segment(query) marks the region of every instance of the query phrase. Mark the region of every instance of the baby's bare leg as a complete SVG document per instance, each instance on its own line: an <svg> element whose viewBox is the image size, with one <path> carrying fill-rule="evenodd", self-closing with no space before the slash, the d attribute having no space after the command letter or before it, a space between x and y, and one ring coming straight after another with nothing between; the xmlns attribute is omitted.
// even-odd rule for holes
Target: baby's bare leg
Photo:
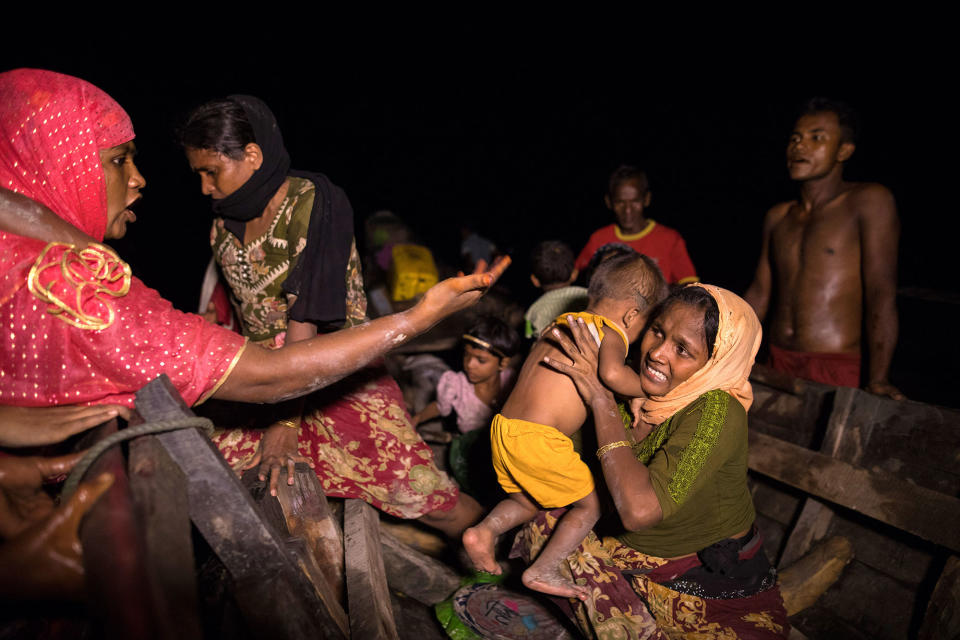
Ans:
<svg viewBox="0 0 960 640"><path fill-rule="evenodd" d="M476 568L494 574L500 574L502 571L495 559L495 543L500 535L519 525L529 521L537 515L538 507L522 493L511 493L492 510L483 521L465 531L462 538L464 547Z"/></svg>
<svg viewBox="0 0 960 640"><path fill-rule="evenodd" d="M600 508L596 491L592 491L589 495L573 504L558 522L545 547L536 560L523 574L522 581L528 588L552 595L575 598L586 600L589 595L589 589L575 584L561 574L560 569L561 564L585 538L599 518Z"/></svg>

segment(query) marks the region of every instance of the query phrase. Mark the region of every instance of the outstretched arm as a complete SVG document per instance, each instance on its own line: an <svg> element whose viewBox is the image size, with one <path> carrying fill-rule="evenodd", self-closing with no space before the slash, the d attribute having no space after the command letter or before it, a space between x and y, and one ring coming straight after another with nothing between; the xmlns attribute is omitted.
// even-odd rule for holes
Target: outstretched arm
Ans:
<svg viewBox="0 0 960 640"><path fill-rule="evenodd" d="M363 325L319 336L271 351L251 345L242 354L235 368L215 394L215 398L251 402L276 402L303 395L332 384L430 328L444 318L475 303L509 265L510 258L498 259L488 272L482 260L475 274L445 280L431 288L415 306L407 311L379 318Z"/></svg>
<svg viewBox="0 0 960 640"><path fill-rule="evenodd" d="M742 296L753 308L762 323L769 309L772 287L772 269L770 261L770 242L773 229L789 209L789 203L785 203L776 206L769 210L765 217L762 233L761 251L753 282Z"/></svg>
<svg viewBox="0 0 960 640"><path fill-rule="evenodd" d="M624 362L626 354L623 343L619 336L611 333L604 336L599 348L598 359L598 373L601 380L609 389L622 396L635 397L643 395L640 376Z"/></svg>
<svg viewBox="0 0 960 640"><path fill-rule="evenodd" d="M608 445L624 441L625 434L622 419L613 397L597 377L597 347L581 319L570 319L570 327L575 343L571 341L555 327L547 336L557 342L573 363L569 365L552 358L545 358L546 364L567 375L572 379L585 402L591 407L596 430L597 442L601 449ZM617 510L626 529L634 531L650 527L662 521L662 510L652 485L647 467L638 460L629 446L619 446L607 450L600 457L604 478L613 497Z"/></svg>
<svg viewBox="0 0 960 640"><path fill-rule="evenodd" d="M24 196L0 187L0 230L49 242L56 241L70 243L85 248L93 239L55 214L46 207Z"/></svg>
<svg viewBox="0 0 960 640"><path fill-rule="evenodd" d="M879 185L871 185L858 194L857 210L859 214L865 313L866 336L869 370L867 390L899 400L905 399L902 393L889 383L889 370L897 340L898 330L898 318L896 304L897 265L899 233L900 227L893 195L885 188Z"/></svg>

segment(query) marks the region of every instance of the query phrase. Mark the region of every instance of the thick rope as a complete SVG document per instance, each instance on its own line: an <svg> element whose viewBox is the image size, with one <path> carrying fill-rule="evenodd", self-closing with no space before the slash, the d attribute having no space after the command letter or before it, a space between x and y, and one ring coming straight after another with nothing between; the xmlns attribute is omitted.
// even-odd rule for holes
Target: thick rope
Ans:
<svg viewBox="0 0 960 640"><path fill-rule="evenodd" d="M118 431L98 442L90 449L76 465L64 484L61 501L66 501L74 492L90 466L109 448L120 443L140 436L190 428L200 428L208 437L213 433L214 425L210 419L199 417L186 417L145 423Z"/></svg>

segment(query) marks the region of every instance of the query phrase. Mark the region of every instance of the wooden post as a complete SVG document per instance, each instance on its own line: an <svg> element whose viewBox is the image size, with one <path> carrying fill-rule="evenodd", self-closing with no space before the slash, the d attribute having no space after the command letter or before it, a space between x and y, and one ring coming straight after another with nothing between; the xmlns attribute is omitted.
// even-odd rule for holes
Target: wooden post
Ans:
<svg viewBox="0 0 960 640"><path fill-rule="evenodd" d="M352 638L367 640L399 640L394 619L381 551L379 535L379 516L373 508L361 500L349 499L345 501L344 518L346 575L351 633Z"/></svg>
<svg viewBox="0 0 960 640"><path fill-rule="evenodd" d="M202 636L190 520L185 476L153 436L143 436L132 441L130 445L129 473L137 519L143 528L145 540L145 564L151 579L148 585L157 608L156 638L171 640L200 640Z"/></svg>
<svg viewBox="0 0 960 640"><path fill-rule="evenodd" d="M346 638L346 634L317 595L310 581L290 554L275 529L266 525L252 499L210 441L194 428L161 434L156 438L189 479L188 491L191 519L233 577L234 594L252 636L301 640L305 637ZM152 421L193 415L166 376L161 376L137 392L137 408L146 421Z"/></svg>
<svg viewBox="0 0 960 640"><path fill-rule="evenodd" d="M955 639L960 637L960 559L955 554L948 559L934 590L929 602L922 626L918 635L918 640L928 640Z"/></svg>

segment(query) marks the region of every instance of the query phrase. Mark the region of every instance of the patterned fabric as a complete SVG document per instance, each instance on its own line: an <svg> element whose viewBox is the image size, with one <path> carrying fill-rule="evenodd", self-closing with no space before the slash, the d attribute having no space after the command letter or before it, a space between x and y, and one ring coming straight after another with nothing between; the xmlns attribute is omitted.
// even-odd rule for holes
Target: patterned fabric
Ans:
<svg viewBox="0 0 960 640"><path fill-rule="evenodd" d="M435 466L430 448L418 436L405 409L401 390L381 366L371 366L332 386L309 395L303 410L298 443L299 453L312 459L318 476L328 497L360 498L393 516L414 519L434 510L449 510L459 498L455 483ZM211 236L214 254L230 286L246 335L266 348L282 348L286 340L287 301L281 286L304 249L314 195L314 185L306 179L290 178L288 193L269 229L260 237L245 245L224 227L222 218L215 221ZM230 465L240 468L255 454L263 431L258 429L229 429L216 432L213 439ZM365 322L366 303L359 258L354 245L345 276L347 284L347 327Z"/></svg>
<svg viewBox="0 0 960 640"><path fill-rule="evenodd" d="M133 407L133 394L156 376L165 372L187 402L192 404L215 391L236 364L245 343L243 338L205 322L201 317L181 313L131 274L129 268L110 248L96 244L82 251L61 243L48 244L0 231L0 322L4 338L0 347L0 403L22 406L43 406L78 403L121 403ZM98 151L133 139L133 127L124 111L106 94L83 80L50 72L23 69L0 74L0 184L48 206L54 213L98 239L102 239L107 221L106 195Z"/></svg>
<svg viewBox="0 0 960 640"><path fill-rule="evenodd" d="M598 538L592 531L561 567L563 574L569 573L575 583L590 586L593 595L585 601L557 598L553 599L578 626L586 637L601 640L611 639L732 640L744 639L767 640L788 637L789 627L778 586L744 598L723 599L703 598L671 590L663 585L700 564L696 556L673 560L648 555L624 545L612 537ZM540 553L565 509L542 512L517 535L510 557L522 557L528 563Z"/></svg>
<svg viewBox="0 0 960 640"><path fill-rule="evenodd" d="M657 264L667 282L671 284L685 284L698 279L684 241L678 232L673 229L650 220L647 227L637 234L626 235L621 233L617 225L613 224L598 230L592 234L576 260L576 268L582 271L587 267L595 252L601 247L610 243L620 243L625 244L653 259Z"/></svg>
<svg viewBox="0 0 960 640"><path fill-rule="evenodd" d="M43 204L64 219L99 241L103 239L106 226L106 194L98 150L113 147L134 139L133 126L125 111L104 92L87 82L73 77L44 70L18 69L0 74L0 185Z"/></svg>
<svg viewBox="0 0 960 640"><path fill-rule="evenodd" d="M308 179L290 178L287 196L282 202L271 226L259 237L246 244L226 229L222 218L216 219L211 229L211 245L216 259L232 292L238 314L243 320L244 333L254 341L268 341L286 331L288 300L282 289L282 284L306 246L306 236L314 199L314 186ZM354 243L346 272L347 294L347 326L354 326L366 321L366 298L363 286L359 256Z"/></svg>
<svg viewBox="0 0 960 640"><path fill-rule="evenodd" d="M315 470L327 496L344 498L359 498L394 516L411 519L435 510L449 510L457 502L458 490L448 476L437 468L430 449L417 434L404 407L401 389L382 367L369 367L340 382L307 397L300 428L298 451L315 462ZM255 454L263 431L256 429L217 430L212 439L229 463L236 468L242 466Z"/></svg>
<svg viewBox="0 0 960 640"><path fill-rule="evenodd" d="M20 265L4 271L4 287L10 294L0 299L0 320L4 338L0 346L0 403L21 406L43 406L84 403L120 403L133 407L134 393L159 374L166 373L189 405L215 392L240 358L245 341L241 336L207 323L198 316L179 312L135 277L129 278L129 290L119 295L104 295L97 275L102 265L113 264L115 269L129 269L110 248L93 245L81 257L69 245L45 243L0 232L0 263L16 262ZM35 294L27 284L33 265L65 261L72 265L69 279L58 267L33 278L62 300L71 301L85 322L113 317L102 329L69 321L77 317Z"/></svg>

